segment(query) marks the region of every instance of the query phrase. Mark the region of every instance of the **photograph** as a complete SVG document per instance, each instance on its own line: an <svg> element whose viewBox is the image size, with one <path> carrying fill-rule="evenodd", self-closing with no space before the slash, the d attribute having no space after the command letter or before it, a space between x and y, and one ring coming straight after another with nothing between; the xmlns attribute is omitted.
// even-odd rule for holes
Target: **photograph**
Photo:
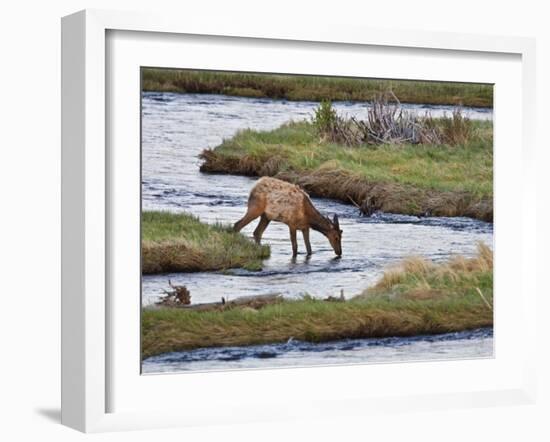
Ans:
<svg viewBox="0 0 550 442"><path fill-rule="evenodd" d="M445 82L408 79L389 79L141 67L141 374L152 374L470 359L494 357L493 330L493 84Z"/></svg>

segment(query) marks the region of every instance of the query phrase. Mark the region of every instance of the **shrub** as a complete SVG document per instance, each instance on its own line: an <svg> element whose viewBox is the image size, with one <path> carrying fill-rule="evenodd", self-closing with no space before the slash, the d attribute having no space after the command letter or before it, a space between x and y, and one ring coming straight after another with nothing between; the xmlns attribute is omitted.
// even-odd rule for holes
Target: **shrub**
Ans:
<svg viewBox="0 0 550 442"><path fill-rule="evenodd" d="M315 114L313 118L313 123L318 132L321 134L331 133L334 129L336 122L338 118L337 114L332 105L331 101L327 100L323 100L319 105L315 111Z"/></svg>
<svg viewBox="0 0 550 442"><path fill-rule="evenodd" d="M327 141L352 146L358 145L362 143L361 135L355 126L353 120L347 120L339 116L333 107L331 102L326 100L321 102L316 110L313 119L313 124L321 138Z"/></svg>

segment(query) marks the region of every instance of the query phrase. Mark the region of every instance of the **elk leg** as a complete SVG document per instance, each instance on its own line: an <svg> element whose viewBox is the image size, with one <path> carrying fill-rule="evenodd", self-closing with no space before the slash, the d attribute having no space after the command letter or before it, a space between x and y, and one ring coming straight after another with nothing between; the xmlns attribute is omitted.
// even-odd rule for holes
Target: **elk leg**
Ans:
<svg viewBox="0 0 550 442"><path fill-rule="evenodd" d="M312 250L309 237L309 228L307 228L302 230L303 237L307 252L307 256L309 256L312 254Z"/></svg>
<svg viewBox="0 0 550 442"><path fill-rule="evenodd" d="M262 211L254 208L249 207L247 213L244 215L245 216L235 223L233 227L234 231L238 232L255 219L259 217L262 213Z"/></svg>
<svg viewBox="0 0 550 442"><path fill-rule="evenodd" d="M235 223L233 229L235 232L239 232L241 230L247 225L259 216L259 215L252 214L249 212L247 212L244 217Z"/></svg>
<svg viewBox="0 0 550 442"><path fill-rule="evenodd" d="M289 227L290 233L290 239L291 239L293 255L291 256L296 257L297 255L298 248L297 246L296 229L290 228Z"/></svg>
<svg viewBox="0 0 550 442"><path fill-rule="evenodd" d="M240 220L235 223L233 227L234 231L238 232L255 219L259 217L263 212L265 207L258 198L253 195L249 196L247 212Z"/></svg>
<svg viewBox="0 0 550 442"><path fill-rule="evenodd" d="M258 225L254 231L253 235L255 240L257 244L260 244L262 236L270 221L266 216L267 215L263 214Z"/></svg>

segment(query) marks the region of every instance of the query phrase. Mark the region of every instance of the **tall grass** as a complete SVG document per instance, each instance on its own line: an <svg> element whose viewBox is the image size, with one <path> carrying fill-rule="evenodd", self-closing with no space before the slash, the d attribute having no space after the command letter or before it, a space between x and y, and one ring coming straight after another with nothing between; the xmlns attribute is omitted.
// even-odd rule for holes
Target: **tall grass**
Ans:
<svg viewBox="0 0 550 442"><path fill-rule="evenodd" d="M359 296L368 299L379 297L399 297L409 299L432 299L436 297L450 297L477 298L481 295L481 300L485 303L489 302L491 309L493 297L493 251L486 245L479 242L477 256L473 258L466 258L462 256L456 256L444 263L435 263L420 257L409 257L393 268L386 270L382 278L372 287Z"/></svg>
<svg viewBox="0 0 550 442"><path fill-rule="evenodd" d="M156 273L219 270L237 267L242 267L253 270L261 269L262 260L269 257L270 251L269 246L260 246L238 233L233 232L229 226L204 224L196 217L186 214L175 214L167 212L145 211L142 215L142 273L147 274Z"/></svg>
<svg viewBox="0 0 550 442"><path fill-rule="evenodd" d="M160 91L190 93L205 93L293 100L309 100L313 101L332 100L370 101L379 93L391 90L404 102L410 103L443 104L492 107L493 99L493 85L482 84L395 80L387 80L272 74L164 69L144 68L142 72L142 87L144 91Z"/></svg>
<svg viewBox="0 0 550 442"><path fill-rule="evenodd" d="M199 312L180 309L144 309L142 317L142 353L144 357L165 352L215 346L246 345L283 342L291 338L313 342L350 338L401 336L442 333L491 326L493 322L492 299L492 252L487 246L480 246L478 257L472 259L457 257L447 263L435 264L420 258L412 258L405 261L399 269L389 270L375 287L356 297L344 302L327 302L307 297L301 300L283 302L258 309L242 308L212 312Z"/></svg>
<svg viewBox="0 0 550 442"><path fill-rule="evenodd" d="M466 144L474 134L474 128L471 120L469 120L461 111L459 107L452 112L451 117L445 116L439 120L439 128L441 132L442 139L446 144L455 145Z"/></svg>

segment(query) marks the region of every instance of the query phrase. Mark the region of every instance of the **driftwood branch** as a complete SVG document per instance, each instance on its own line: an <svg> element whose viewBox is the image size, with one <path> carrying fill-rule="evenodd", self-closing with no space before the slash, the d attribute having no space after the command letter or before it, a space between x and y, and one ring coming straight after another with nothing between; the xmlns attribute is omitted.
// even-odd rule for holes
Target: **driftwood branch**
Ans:
<svg viewBox="0 0 550 442"><path fill-rule="evenodd" d="M179 308L187 310L198 311L215 311L224 310L241 307L246 307L257 310L267 305L275 304L284 300L280 294L272 294L240 297L233 300L229 300L223 297L222 297L220 302L192 304L186 304L178 301L174 296L172 292L168 292L170 296L166 296L156 303L158 306Z"/></svg>
<svg viewBox="0 0 550 442"><path fill-rule="evenodd" d="M348 198L353 205L359 209L361 209L361 206L349 195L347 195Z"/></svg>
<svg viewBox="0 0 550 442"><path fill-rule="evenodd" d="M395 94L391 90L375 97L367 109L367 115L365 119L349 118L338 115L332 108L328 110L330 116L328 121L321 130L323 138L352 147L364 145L393 144L448 144L453 145L464 143L472 133L472 126L469 119L462 112L461 108L456 108L450 118L445 116L437 122L428 111L422 116L416 114L403 108L401 103Z"/></svg>
<svg viewBox="0 0 550 442"><path fill-rule="evenodd" d="M168 291L163 289L165 296L156 304L161 305L189 305L191 302L191 295L189 291L186 286L181 286L172 284L171 280L168 280L168 284L172 289L172 291Z"/></svg>

